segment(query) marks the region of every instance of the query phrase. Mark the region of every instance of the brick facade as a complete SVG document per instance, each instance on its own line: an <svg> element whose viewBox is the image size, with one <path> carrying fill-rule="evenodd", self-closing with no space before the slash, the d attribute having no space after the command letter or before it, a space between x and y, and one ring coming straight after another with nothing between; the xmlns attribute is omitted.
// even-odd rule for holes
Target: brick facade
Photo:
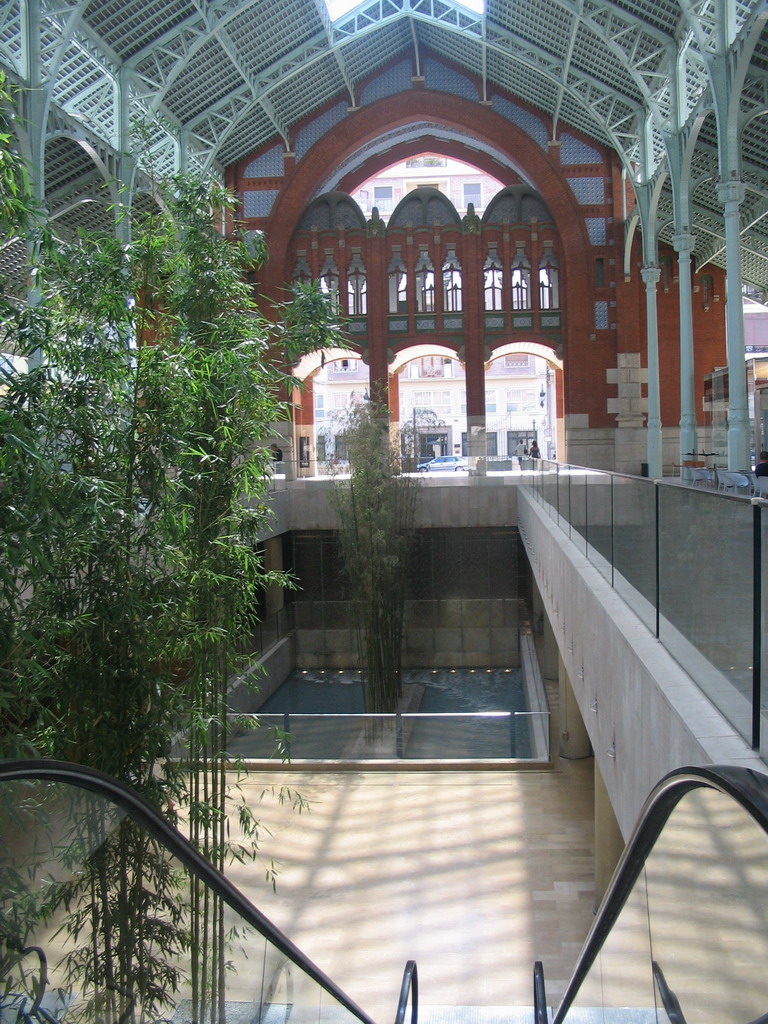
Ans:
<svg viewBox="0 0 768 1024"><path fill-rule="evenodd" d="M336 99L295 134L302 147L300 155L277 153L275 140L228 170L228 184L241 198L244 227L265 231L271 257L257 286L266 299L278 300L303 258L313 277L318 277L328 256L339 271L342 299L353 249L358 251L367 279L367 315L349 329L350 345L369 364L372 396L389 400L392 356L428 342L454 351L466 369L468 418L483 423L486 363L502 345L517 341L550 349L558 383L558 411L566 447L557 454L571 462L637 472L646 398L646 301L640 238L634 237L625 253L625 214L633 201L615 154L568 128L559 127L556 144L544 116L501 94L484 104L414 83L410 89L343 111ZM335 190L350 192L367 177L399 160L424 152L439 152L472 163L509 186L538 196L549 215L511 222L486 217L478 231L460 222L389 224L383 234L372 234L361 212L358 221L345 205L346 221L301 227L309 204L319 196L319 183L332 182ZM666 461L674 461L680 412L679 317L675 252L660 253L661 275L658 291L661 405ZM724 273L713 267L694 274L694 325L697 416L702 412L704 375L725 362ZM463 298L461 316L451 316L442 308L441 271L448 250L453 250L462 268ZM530 264L533 305L527 317L512 309L509 269L520 247ZM436 298L433 316L419 314L413 288L413 268L423 251L435 270ZM503 309L491 317L484 308L483 268L494 246L504 270ZM538 309L537 268L546 250L557 260L559 293L558 309ZM408 307L395 317L389 310L388 273L396 247L409 273ZM376 141L391 134L392 146L378 151ZM415 125L424 127L416 137L399 138ZM622 430L637 433L625 451Z"/></svg>

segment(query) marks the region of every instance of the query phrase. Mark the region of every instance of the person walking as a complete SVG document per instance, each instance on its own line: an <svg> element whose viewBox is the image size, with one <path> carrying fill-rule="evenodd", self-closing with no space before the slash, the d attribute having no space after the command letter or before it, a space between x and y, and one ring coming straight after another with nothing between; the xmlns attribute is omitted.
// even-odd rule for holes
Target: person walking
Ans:
<svg viewBox="0 0 768 1024"><path fill-rule="evenodd" d="M534 439L531 444L529 451L529 456L534 462L541 457L541 454L536 440Z"/></svg>

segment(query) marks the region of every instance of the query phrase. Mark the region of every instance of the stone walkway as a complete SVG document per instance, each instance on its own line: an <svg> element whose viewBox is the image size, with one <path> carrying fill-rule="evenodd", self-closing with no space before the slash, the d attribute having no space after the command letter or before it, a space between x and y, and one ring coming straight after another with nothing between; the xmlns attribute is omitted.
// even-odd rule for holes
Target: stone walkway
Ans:
<svg viewBox="0 0 768 1024"><path fill-rule="evenodd" d="M408 958L418 962L421 1004L436 1006L531 1006L533 960L543 960L549 1003L557 1004L592 920L594 890L592 760L559 763L557 771L429 772L254 772L243 783L244 796L257 811L265 831L260 852L264 861L274 858L279 870L276 893L265 880L263 864L235 864L227 871L236 885L365 1011L383 1024L394 1017L403 969ZM296 790L311 806L300 814L276 798L283 785Z"/></svg>

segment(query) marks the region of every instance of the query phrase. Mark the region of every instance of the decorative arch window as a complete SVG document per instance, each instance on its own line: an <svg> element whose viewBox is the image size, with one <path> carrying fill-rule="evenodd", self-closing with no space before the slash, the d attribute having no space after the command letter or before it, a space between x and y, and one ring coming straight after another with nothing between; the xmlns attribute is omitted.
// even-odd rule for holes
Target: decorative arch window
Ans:
<svg viewBox="0 0 768 1024"><path fill-rule="evenodd" d="M669 291L673 276L672 271L672 260L670 256L662 256L660 260L661 276L661 282L662 288L665 293L669 292Z"/></svg>
<svg viewBox="0 0 768 1024"><path fill-rule="evenodd" d="M461 267L454 248L449 248L442 270L443 280L443 311L448 312L460 312L462 308L462 280Z"/></svg>
<svg viewBox="0 0 768 1024"><path fill-rule="evenodd" d="M416 297L416 310L421 313L434 312L435 308L435 279L434 268L426 248L422 248L416 263L415 273Z"/></svg>
<svg viewBox="0 0 768 1024"><path fill-rule="evenodd" d="M559 273L558 262L552 251L552 242L544 242L545 248L539 267L539 302L541 310L555 309L559 308Z"/></svg>
<svg viewBox="0 0 768 1024"><path fill-rule="evenodd" d="M338 311L340 308L340 302L339 287L340 283L339 272L334 260L332 250L328 249L326 252L325 261L320 272L319 283L320 290L328 299L333 310Z"/></svg>
<svg viewBox="0 0 768 1024"><path fill-rule="evenodd" d="M389 313L407 312L407 270L401 256L399 246L394 246L392 257L388 270Z"/></svg>
<svg viewBox="0 0 768 1024"><path fill-rule="evenodd" d="M365 315L367 311L367 285L366 270L361 258L361 252L359 248L352 248L352 258L347 271L347 311L349 315Z"/></svg>
<svg viewBox="0 0 768 1024"><path fill-rule="evenodd" d="M293 274L293 280L299 283L306 284L310 282L312 277L311 270L307 262L305 249L297 251L297 260Z"/></svg>
<svg viewBox="0 0 768 1024"><path fill-rule="evenodd" d="M511 288L512 304L512 310L527 310L532 308L531 291L531 279L530 262L525 253L523 243L517 243L516 253L512 261Z"/></svg>
<svg viewBox="0 0 768 1024"><path fill-rule="evenodd" d="M492 243L489 248L489 252L484 265L484 310L501 310L503 306L503 270L500 258L496 249L496 245Z"/></svg>

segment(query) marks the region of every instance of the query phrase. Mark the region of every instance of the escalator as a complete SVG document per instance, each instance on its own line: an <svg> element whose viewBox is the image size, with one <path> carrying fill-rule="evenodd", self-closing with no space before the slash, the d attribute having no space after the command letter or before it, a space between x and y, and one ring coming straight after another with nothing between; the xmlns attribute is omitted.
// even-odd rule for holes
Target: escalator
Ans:
<svg viewBox="0 0 768 1024"><path fill-rule="evenodd" d="M0 1024L374 1024L366 1014L186 842L152 807L125 787L90 769L53 762L17 761L0 764ZM547 1006L545 966L537 962L534 971L534 1004L525 1019L549 1024L768 1024L768 777L744 768L683 769L664 778L648 800L601 906L559 1007ZM392 994L395 1024L416 1024L419 1009L416 964L407 963L399 1000ZM434 1020L426 1007L421 1020Z"/></svg>
<svg viewBox="0 0 768 1024"><path fill-rule="evenodd" d="M647 801L606 894L562 1000L554 1015L546 1007L545 966L538 962L534 969L535 1024L700 1024L768 1024L768 777L745 768L682 769L664 777Z"/></svg>
<svg viewBox="0 0 768 1024"><path fill-rule="evenodd" d="M285 937L148 804L129 789L95 771L54 761L0 762L0 1022L6 1024L274 1024L327 1022L331 1024L373 1024L372 1020ZM406 965L399 1017L406 1024L415 1010L415 964Z"/></svg>

